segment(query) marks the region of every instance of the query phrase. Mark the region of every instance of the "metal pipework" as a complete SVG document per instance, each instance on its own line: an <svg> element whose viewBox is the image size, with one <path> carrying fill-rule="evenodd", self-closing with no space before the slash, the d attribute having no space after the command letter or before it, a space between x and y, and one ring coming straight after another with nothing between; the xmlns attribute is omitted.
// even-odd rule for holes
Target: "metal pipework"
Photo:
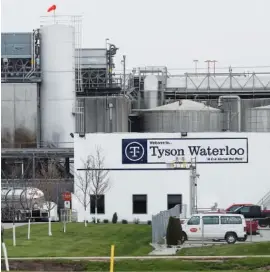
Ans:
<svg viewBox="0 0 270 272"><path fill-rule="evenodd" d="M235 96L220 96L218 100L218 107L221 107L223 103L222 102L223 99L235 99L237 100L238 116L238 131L241 132L241 100L239 96L233 95Z"/></svg>

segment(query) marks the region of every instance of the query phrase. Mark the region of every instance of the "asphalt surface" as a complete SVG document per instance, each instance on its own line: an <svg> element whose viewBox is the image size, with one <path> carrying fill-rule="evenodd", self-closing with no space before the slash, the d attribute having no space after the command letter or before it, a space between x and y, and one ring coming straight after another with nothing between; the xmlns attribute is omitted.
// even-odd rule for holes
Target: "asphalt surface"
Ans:
<svg viewBox="0 0 270 272"><path fill-rule="evenodd" d="M270 255L244 255L242 256L115 256L114 259L117 260L133 260L164 259L173 259L192 260L226 260L233 259L254 258L270 258ZM92 256L94 257L15 257L7 258L10 260L84 260L93 261L110 260L110 257L96 256Z"/></svg>
<svg viewBox="0 0 270 272"><path fill-rule="evenodd" d="M13 223L0 223L3 225L4 229L11 229L13 225ZM19 227L25 225L29 224L27 223L16 223L16 227ZM48 222L31 222L31 226L33 224L43 224Z"/></svg>

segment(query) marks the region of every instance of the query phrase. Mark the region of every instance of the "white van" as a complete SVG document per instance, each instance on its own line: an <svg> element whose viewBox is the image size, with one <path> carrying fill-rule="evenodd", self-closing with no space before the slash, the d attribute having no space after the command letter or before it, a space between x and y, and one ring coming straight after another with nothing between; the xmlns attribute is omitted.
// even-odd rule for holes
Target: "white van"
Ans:
<svg viewBox="0 0 270 272"><path fill-rule="evenodd" d="M183 236L183 240L203 240L201 239L210 240L225 240L229 244L233 244L237 241L244 241L247 239L246 228L246 222L244 216L242 215L218 213L205 213L203 214L196 214L182 224Z"/></svg>

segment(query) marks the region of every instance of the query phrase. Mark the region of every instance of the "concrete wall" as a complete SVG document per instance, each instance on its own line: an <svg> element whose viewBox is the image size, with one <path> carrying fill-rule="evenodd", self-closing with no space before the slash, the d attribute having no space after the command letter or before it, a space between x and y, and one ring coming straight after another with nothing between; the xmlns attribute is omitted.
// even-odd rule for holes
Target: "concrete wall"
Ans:
<svg viewBox="0 0 270 272"><path fill-rule="evenodd" d="M76 134L75 139L75 156L74 169L83 168L83 163L89 155L95 155L95 147L101 147L105 158L105 167L114 168L167 168L165 163L175 159L174 151L168 152L159 157L154 155L150 148L152 141L161 148L165 143L167 149L173 149L178 150L181 159L185 155L186 160L190 160L189 146L201 146L201 148L211 148L214 155L205 156L202 152L197 158L199 178L198 183L198 208L210 208L216 201L221 208L225 208L234 203L241 203L250 202L256 204L270 188L270 172L268 172L270 147L270 133L190 133L187 138L181 138L180 133L140 133L124 133L122 134L87 134L85 138L81 138ZM105 196L105 214L98 217L111 220L113 213L117 212L120 219L132 220L137 217L144 221L151 219L151 215L167 209L167 194L183 194L183 204L189 204L189 171L113 171L109 172L111 187ZM132 194L148 194L148 214L139 216L132 214ZM132 142L131 138L142 145L146 152L139 160L127 160L125 153L127 145ZM79 220L83 220L84 216L83 210L74 197L73 208L79 211ZM79 195L76 185L77 179L75 176L75 194ZM136 153L137 159L142 155L141 149ZM89 218L94 216L87 213ZM127 155L132 156L132 152ZM234 155L235 151L239 155Z"/></svg>

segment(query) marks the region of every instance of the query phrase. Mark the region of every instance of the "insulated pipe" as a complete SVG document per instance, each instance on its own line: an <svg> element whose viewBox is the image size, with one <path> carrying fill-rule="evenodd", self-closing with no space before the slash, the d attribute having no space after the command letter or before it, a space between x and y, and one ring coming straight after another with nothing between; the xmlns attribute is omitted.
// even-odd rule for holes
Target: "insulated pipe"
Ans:
<svg viewBox="0 0 270 272"><path fill-rule="evenodd" d="M235 96L220 96L218 100L218 106L219 108L222 104L222 100L225 99L235 99L237 100L238 112L238 131L241 132L241 100L239 96L233 95Z"/></svg>

